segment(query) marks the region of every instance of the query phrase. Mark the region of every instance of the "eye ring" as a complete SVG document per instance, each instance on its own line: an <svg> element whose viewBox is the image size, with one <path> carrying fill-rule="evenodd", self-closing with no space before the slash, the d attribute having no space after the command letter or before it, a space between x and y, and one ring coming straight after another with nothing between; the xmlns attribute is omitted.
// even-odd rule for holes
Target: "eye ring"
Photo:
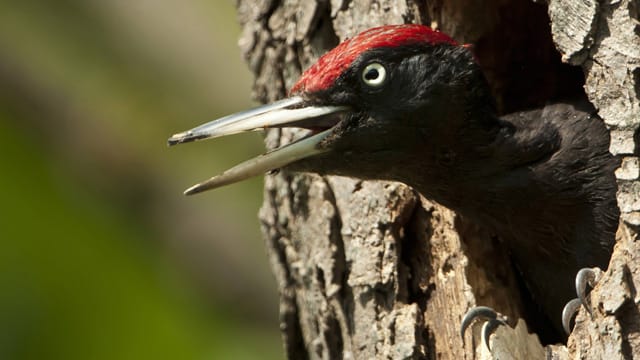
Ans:
<svg viewBox="0 0 640 360"><path fill-rule="evenodd" d="M367 65L362 71L362 81L367 85L371 87L379 87L385 83L387 73L385 68L381 63L374 62Z"/></svg>

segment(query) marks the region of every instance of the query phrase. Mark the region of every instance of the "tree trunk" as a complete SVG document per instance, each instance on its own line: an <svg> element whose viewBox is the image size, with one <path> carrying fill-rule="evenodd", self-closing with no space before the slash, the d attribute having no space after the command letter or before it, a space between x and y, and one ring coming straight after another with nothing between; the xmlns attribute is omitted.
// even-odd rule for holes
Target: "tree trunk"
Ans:
<svg viewBox="0 0 640 360"><path fill-rule="evenodd" d="M637 35L639 2L608 0L552 0L549 5L522 0L463 1L319 0L240 0L237 6L244 31L239 44L256 78L254 97L263 102L282 98L303 70L340 41L372 26L412 22L428 24L453 36L456 40L474 44L474 51L490 82L501 113L541 105L548 100L585 91L612 131L612 153L625 156L622 168L617 173L620 183L619 201L623 216L613 261L590 296L596 317L592 320L582 309L567 347L559 345L543 348L520 319L526 311L506 256L494 238L478 224L471 224L447 209L424 198L403 184L280 172L266 177L263 207L260 212L267 247L280 292L281 329L289 359L399 359L544 358L545 354L558 358L624 358L640 353L640 316L636 291L640 284L640 249L635 230L640 224L640 187L635 133L640 121L640 41ZM464 340L459 335L460 319L468 309L477 304L491 306L509 317L516 328L500 327L492 338L493 355L481 344L478 324ZM268 148L279 146L300 135L295 131L271 130L266 139Z"/></svg>

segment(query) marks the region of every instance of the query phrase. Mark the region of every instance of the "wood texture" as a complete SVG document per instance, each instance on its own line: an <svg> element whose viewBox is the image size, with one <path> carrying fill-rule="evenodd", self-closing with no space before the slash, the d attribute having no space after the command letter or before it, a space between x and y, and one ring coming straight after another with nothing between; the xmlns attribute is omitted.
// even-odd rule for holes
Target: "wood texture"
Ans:
<svg viewBox="0 0 640 360"><path fill-rule="evenodd" d="M506 255L480 224L471 224L445 208L421 197L402 183L361 181L353 179L281 172L267 177L260 217L271 263L280 291L281 330L289 359L406 359L571 358L598 358L610 353L615 359L640 353L637 299L639 249L633 228L622 224L613 262L590 297L598 313L593 321L580 312L568 348L561 345L542 348L535 335L529 335L520 319L524 312ZM497 0L482 2L461 1L321 0L242 0L238 2L239 17L244 29L239 45L255 77L254 98L264 102L284 97L303 69L338 42L374 25L414 22L426 23L444 30L459 41L473 43L479 61L486 72L502 112L538 105L552 98L584 89L581 69L564 66L555 52L552 36L565 61L584 67L587 93L617 137L612 143L612 152L629 155L618 175L623 179L619 196L627 223L639 225L638 165L634 135L640 116L638 109L640 72L638 68L637 2L553 1L548 5L524 1ZM480 342L478 323L463 341L458 334L461 316L475 304L491 306L508 316L517 328L501 327L492 338L493 355ZM298 131L272 130L266 137L267 148L278 147L300 135Z"/></svg>

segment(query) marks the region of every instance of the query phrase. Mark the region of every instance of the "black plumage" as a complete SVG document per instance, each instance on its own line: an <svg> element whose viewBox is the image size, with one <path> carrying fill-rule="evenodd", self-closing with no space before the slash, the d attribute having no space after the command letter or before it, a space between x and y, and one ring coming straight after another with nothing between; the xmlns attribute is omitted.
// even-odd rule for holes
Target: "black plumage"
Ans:
<svg viewBox="0 0 640 360"><path fill-rule="evenodd" d="M608 151L609 136L604 125L588 102L556 103L543 108L497 117L485 77L467 49L449 45L414 45L402 48L378 49L362 54L354 64L337 79L335 87L310 95L307 101L318 104L345 104L355 109L342 119L324 145L332 151L291 164L289 169L370 179L398 180L412 186L422 194L491 229L507 248L531 296L561 334L561 314L563 306L575 296L574 278L580 268L597 266L606 269L611 254L619 213L615 199L616 187L614 172L618 162ZM363 65L374 61L384 64L388 75L387 84L381 89L369 89L360 83L359 74Z"/></svg>

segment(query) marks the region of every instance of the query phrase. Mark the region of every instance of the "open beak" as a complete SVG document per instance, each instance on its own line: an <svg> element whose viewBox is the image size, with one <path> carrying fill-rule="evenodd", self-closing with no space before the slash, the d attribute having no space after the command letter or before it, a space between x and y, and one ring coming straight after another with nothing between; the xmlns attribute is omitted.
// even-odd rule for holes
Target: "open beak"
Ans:
<svg viewBox="0 0 640 360"><path fill-rule="evenodd" d="M168 139L168 145L173 145L249 131L280 127L291 127L310 128L316 130L311 135L292 143L241 163L225 171L221 174L188 188L184 193L190 195L244 180L285 166L296 161L328 151L330 149L320 147L321 142L332 132L331 127L338 123L338 119L329 115L348 110L347 106L304 106L304 100L300 97L296 96L249 110L224 117L207 123L187 131L175 134Z"/></svg>

